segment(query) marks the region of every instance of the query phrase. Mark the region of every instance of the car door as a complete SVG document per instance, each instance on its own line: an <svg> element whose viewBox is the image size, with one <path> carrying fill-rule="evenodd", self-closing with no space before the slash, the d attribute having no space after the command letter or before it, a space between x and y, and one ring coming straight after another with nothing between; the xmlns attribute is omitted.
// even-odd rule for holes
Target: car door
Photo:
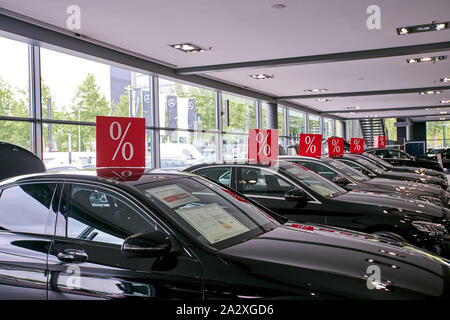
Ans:
<svg viewBox="0 0 450 320"><path fill-rule="evenodd" d="M49 299L106 299L127 297L153 299L201 299L202 295L201 270L199 262L192 253L181 244L172 233L167 232L166 228L155 222L146 209L118 191L109 188L80 184L66 184L61 195L61 202L58 213L56 233L49 255ZM121 246L126 238L134 234L161 230L170 237L174 246L173 254L162 257L140 258L128 258L121 252Z"/></svg>
<svg viewBox="0 0 450 320"><path fill-rule="evenodd" d="M290 190L297 189L301 189L308 192L285 178L271 170L253 167L236 167L236 186L237 190L268 208L294 221L324 223L325 219L321 203L312 197L310 197L310 201L303 207L294 201L285 201L285 193Z"/></svg>
<svg viewBox="0 0 450 320"><path fill-rule="evenodd" d="M0 299L41 300L47 299L47 258L53 235L55 223L55 213L56 209L51 206L56 184L52 183L28 183L20 185L16 185L0 190Z"/></svg>

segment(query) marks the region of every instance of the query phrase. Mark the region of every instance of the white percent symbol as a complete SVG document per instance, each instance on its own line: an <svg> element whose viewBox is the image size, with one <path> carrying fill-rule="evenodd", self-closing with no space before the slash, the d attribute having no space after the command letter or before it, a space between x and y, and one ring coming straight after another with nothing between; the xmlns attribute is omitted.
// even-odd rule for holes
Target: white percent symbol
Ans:
<svg viewBox="0 0 450 320"><path fill-rule="evenodd" d="M262 151L266 157L270 155L271 153L271 149L270 145L267 144L268 135L268 133L264 139L264 134L261 132L259 132L256 136L256 141L258 144L262 144L262 146L259 151L258 154L259 156Z"/></svg>
<svg viewBox="0 0 450 320"><path fill-rule="evenodd" d="M317 146L313 145L315 138L315 136L311 138L311 136L306 136L305 139L305 143L306 143L308 147L307 146L306 152L316 153L316 147Z"/></svg>
<svg viewBox="0 0 450 320"><path fill-rule="evenodd" d="M134 153L134 149L132 143L128 142L123 143L124 140L129 129L131 125L131 121L130 124L129 122L126 128L124 133L122 135L122 129L121 124L115 121L111 123L110 128L110 137L115 141L121 139L115 152L112 158L114 161L120 149L122 154L123 159L127 161L133 158ZM115 128L117 128L117 135L114 135ZM127 145L129 150L128 154L128 158L126 153L127 149Z"/></svg>
<svg viewBox="0 0 450 320"><path fill-rule="evenodd" d="M339 141L336 139L332 139L333 152L335 153L339 153L340 151L340 146L338 144Z"/></svg>
<svg viewBox="0 0 450 320"><path fill-rule="evenodd" d="M361 149L361 144L360 146L361 140L354 140L354 145L355 145L354 147L356 151L360 151Z"/></svg>

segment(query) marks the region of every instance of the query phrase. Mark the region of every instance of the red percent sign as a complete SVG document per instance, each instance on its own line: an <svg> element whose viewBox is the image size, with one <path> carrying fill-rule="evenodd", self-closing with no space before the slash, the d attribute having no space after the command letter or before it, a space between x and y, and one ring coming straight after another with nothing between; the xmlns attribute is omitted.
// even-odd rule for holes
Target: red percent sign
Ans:
<svg viewBox="0 0 450 320"><path fill-rule="evenodd" d="M386 145L386 137L384 136L375 136L374 139L374 147L377 148L384 148Z"/></svg>
<svg viewBox="0 0 450 320"><path fill-rule="evenodd" d="M249 129L248 144L248 161L265 164L270 164L274 161L278 160L278 129L259 130L261 129Z"/></svg>
<svg viewBox="0 0 450 320"><path fill-rule="evenodd" d="M351 142L350 151L352 153L358 153L362 154L364 151L364 139L362 138L351 138Z"/></svg>
<svg viewBox="0 0 450 320"><path fill-rule="evenodd" d="M96 138L97 146L96 150L97 158L97 167L145 167L145 118L111 117L96 116Z"/></svg>
<svg viewBox="0 0 450 320"><path fill-rule="evenodd" d="M336 137L337 138L328 138L328 154L331 156L338 156L343 154L344 152L344 140L345 139Z"/></svg>
<svg viewBox="0 0 450 320"><path fill-rule="evenodd" d="M299 149L299 155L304 156L317 157L321 157L322 135L320 134L300 134Z"/></svg>

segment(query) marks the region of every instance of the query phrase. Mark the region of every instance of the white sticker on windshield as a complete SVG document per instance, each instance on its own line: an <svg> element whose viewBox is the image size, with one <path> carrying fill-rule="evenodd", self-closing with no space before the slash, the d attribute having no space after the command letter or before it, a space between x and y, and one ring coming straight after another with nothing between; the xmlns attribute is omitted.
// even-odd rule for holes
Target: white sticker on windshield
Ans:
<svg viewBox="0 0 450 320"><path fill-rule="evenodd" d="M250 230L216 203L212 204L204 205L176 210L176 212L212 244L218 242L222 241L248 231Z"/></svg>
<svg viewBox="0 0 450 320"><path fill-rule="evenodd" d="M144 190L154 196L161 201L170 208L174 208L189 203L198 201L198 199L194 196L177 185L173 183L172 185L168 185L160 187Z"/></svg>

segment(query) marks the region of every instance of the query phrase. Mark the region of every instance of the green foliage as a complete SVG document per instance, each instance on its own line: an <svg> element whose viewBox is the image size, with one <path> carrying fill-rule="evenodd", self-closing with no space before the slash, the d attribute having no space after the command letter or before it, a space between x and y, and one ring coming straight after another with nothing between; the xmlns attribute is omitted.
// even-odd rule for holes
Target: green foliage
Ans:
<svg viewBox="0 0 450 320"><path fill-rule="evenodd" d="M397 123L397 119L395 118L385 118L384 121L385 128L387 132L387 139L390 140L396 141L397 139L397 129L395 126L396 121Z"/></svg>
<svg viewBox="0 0 450 320"><path fill-rule="evenodd" d="M25 92L18 90L16 90L19 96L15 98L13 88L8 83L0 78L0 115L4 116L29 117L28 98ZM26 148L30 149L30 137L31 123L26 122L0 121L0 141L8 142L22 146Z"/></svg>

